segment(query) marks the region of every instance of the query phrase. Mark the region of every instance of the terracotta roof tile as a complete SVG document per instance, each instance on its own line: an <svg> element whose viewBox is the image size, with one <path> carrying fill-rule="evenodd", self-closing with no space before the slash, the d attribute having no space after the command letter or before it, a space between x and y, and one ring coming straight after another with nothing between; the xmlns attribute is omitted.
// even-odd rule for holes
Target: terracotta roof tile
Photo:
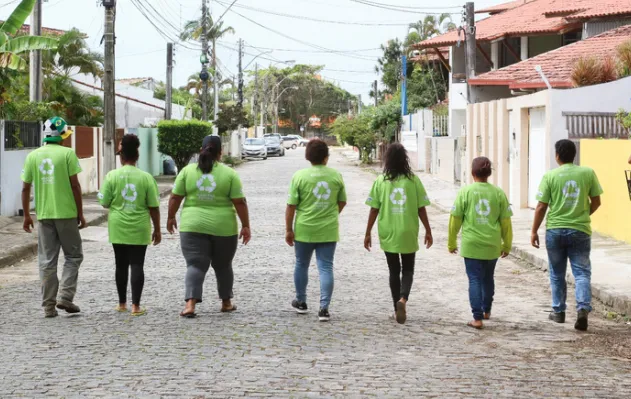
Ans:
<svg viewBox="0 0 631 399"><path fill-rule="evenodd" d="M420 55L410 58L410 61L421 63L427 61L434 61L441 60L437 54L434 49L422 49ZM450 47L442 47L438 49L443 57L447 60L449 59L449 55Z"/></svg>
<svg viewBox="0 0 631 399"><path fill-rule="evenodd" d="M557 0L547 8L543 10L546 16L565 16L567 20L581 20L600 17L613 16L631 15L631 0L577 0L567 1Z"/></svg>
<svg viewBox="0 0 631 399"><path fill-rule="evenodd" d="M509 2L489 7L475 11L476 14L480 14L484 13L495 14L503 12L519 6L525 3L531 1L535 0L515 0Z"/></svg>
<svg viewBox="0 0 631 399"><path fill-rule="evenodd" d="M59 36L60 36L66 33L68 31L56 29L44 27L42 27L42 35ZM30 32L30 25L26 24L24 24L18 31L18 33L23 34L29 34ZM0 24L4 23L6 21L0 20Z"/></svg>
<svg viewBox="0 0 631 399"><path fill-rule="evenodd" d="M591 56L599 58L615 55L617 47L622 43L631 39L631 24L623 27L609 31L589 39L577 42L537 56L501 69L480 75L468 82L472 85L508 86L513 89L546 88L545 84L534 67L540 65L544 73L553 87L560 88L572 87L571 74L575 63L580 57Z"/></svg>
<svg viewBox="0 0 631 399"><path fill-rule="evenodd" d="M535 0L518 6L506 11L476 22L476 37L477 41L492 41L503 37L518 36L525 36L539 34L552 34L559 33L572 27L566 20L561 17L556 17L546 18L543 14L543 10L550 7L556 0ZM452 46L460 40L464 41L464 33L459 34L459 31L452 31L417 44L415 47L422 48L441 46Z"/></svg>

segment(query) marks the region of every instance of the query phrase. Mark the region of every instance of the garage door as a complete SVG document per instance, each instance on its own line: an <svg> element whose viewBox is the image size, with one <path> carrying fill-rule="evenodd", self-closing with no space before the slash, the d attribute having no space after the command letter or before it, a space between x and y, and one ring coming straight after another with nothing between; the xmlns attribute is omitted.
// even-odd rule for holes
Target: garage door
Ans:
<svg viewBox="0 0 631 399"><path fill-rule="evenodd" d="M545 151L546 129L546 112L545 108L531 108L529 112L529 170L528 205L531 208L535 208L538 202L536 198L540 183L546 170L546 166L545 162L546 156Z"/></svg>

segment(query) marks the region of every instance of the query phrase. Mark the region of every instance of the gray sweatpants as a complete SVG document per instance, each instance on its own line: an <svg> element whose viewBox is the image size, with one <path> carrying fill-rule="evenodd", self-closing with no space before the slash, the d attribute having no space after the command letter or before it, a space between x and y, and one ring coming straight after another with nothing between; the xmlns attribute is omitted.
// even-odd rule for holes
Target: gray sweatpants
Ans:
<svg viewBox="0 0 631 399"><path fill-rule="evenodd" d="M77 281L79 268L83 260L82 241L78 226L77 219L55 219L39 220L38 225L38 249L39 271L43 298L42 307L47 308L55 308L59 291L59 300L73 301L77 287ZM60 285L57 273L58 260L61 248L63 250L65 261Z"/></svg>
<svg viewBox="0 0 631 399"><path fill-rule="evenodd" d="M238 236L223 237L197 233L180 232L182 252L187 264L187 270L185 282L185 300L195 299L202 303L203 286L206 275L211 264L215 272L219 297L224 300L231 299L234 279L232 264L238 245Z"/></svg>

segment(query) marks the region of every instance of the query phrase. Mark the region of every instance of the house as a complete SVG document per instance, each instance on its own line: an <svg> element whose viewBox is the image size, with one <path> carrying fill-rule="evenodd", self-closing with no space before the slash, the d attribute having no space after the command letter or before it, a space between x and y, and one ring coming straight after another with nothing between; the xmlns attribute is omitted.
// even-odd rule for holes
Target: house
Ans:
<svg viewBox="0 0 631 399"><path fill-rule="evenodd" d="M550 0L519 0L480 10L477 13L490 13L488 17L476 22L476 75L503 68L606 31L631 23L631 3L627 0L580 0L572 1ZM450 47L447 67L449 71L449 136L455 137L464 135L467 105L475 103L511 97L515 95L508 86L476 86L469 91L465 74L465 57L464 32L458 29L415 44L415 48L420 51L432 49L438 54L442 54L440 48Z"/></svg>
<svg viewBox="0 0 631 399"><path fill-rule="evenodd" d="M147 78L141 78L121 79L117 79L116 82L123 84L137 87L142 88L148 90L155 91L157 87L157 81L153 78L149 77Z"/></svg>

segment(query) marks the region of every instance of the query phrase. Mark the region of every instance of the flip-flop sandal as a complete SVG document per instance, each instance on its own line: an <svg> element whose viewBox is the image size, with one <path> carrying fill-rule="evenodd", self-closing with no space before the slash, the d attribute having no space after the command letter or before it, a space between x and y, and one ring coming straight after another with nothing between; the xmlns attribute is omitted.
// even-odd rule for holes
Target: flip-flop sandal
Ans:
<svg viewBox="0 0 631 399"><path fill-rule="evenodd" d="M128 308L121 308L119 304L118 306L116 306L115 310L120 313L124 313L128 311Z"/></svg>
<svg viewBox="0 0 631 399"><path fill-rule="evenodd" d="M237 310L237 306L233 304L231 308L222 308L221 311L223 313L228 313L233 312Z"/></svg>
<svg viewBox="0 0 631 399"><path fill-rule="evenodd" d="M180 313L180 317L192 319L197 317L197 314L193 312L194 313L184 313L184 311L183 311Z"/></svg>
<svg viewBox="0 0 631 399"><path fill-rule="evenodd" d="M484 320L490 320L491 318L491 313L484 313L484 317L483 315Z"/></svg>
<svg viewBox="0 0 631 399"><path fill-rule="evenodd" d="M131 316L135 316L134 317L146 315L147 311L145 308L140 308L142 309L138 312L131 312Z"/></svg>
<svg viewBox="0 0 631 399"><path fill-rule="evenodd" d="M480 330L484 329L484 325L478 326L473 325L472 322L468 322L467 325L467 326L475 329Z"/></svg>

